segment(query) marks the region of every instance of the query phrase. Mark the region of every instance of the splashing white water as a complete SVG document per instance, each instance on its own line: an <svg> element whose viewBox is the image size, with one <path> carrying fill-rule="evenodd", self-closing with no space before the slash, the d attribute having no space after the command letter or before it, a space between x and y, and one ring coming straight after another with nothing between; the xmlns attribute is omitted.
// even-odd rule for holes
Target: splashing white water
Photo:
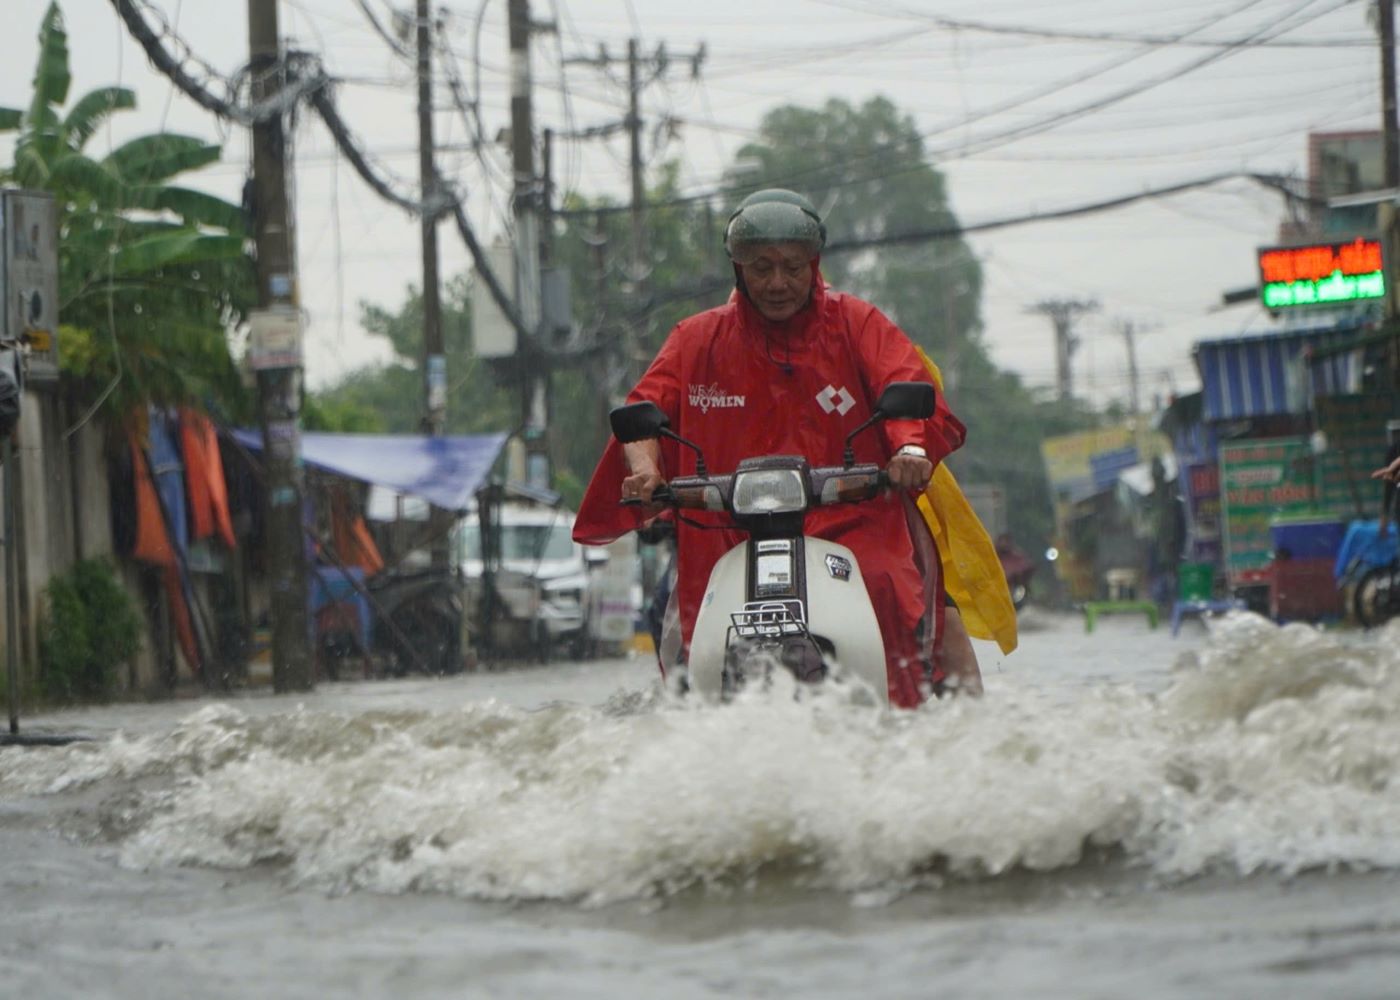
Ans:
<svg viewBox="0 0 1400 1000"><path fill-rule="evenodd" d="M1317 866L1400 867L1400 800L1392 786L1400 770L1400 624L1363 642L1240 615L1221 626L1204 652L1180 663L1167 690L1152 696L1126 686L1100 685L1067 700L1026 687L932 704L917 712L880 712L835 695L794 699L789 690L747 694L724 707L651 699L598 708L552 707L530 712L486 701L443 712L294 713L257 720L229 707L204 708L166 737L120 738L98 745L0 755L0 793L54 793L86 783L157 779L122 834L121 857L128 866L285 864L297 883L393 892L428 890L492 899L562 899L595 902L672 893L696 884L741 884L759 872L775 872L802 885L857 891L910 885L933 872L992 877L1017 869L1048 871L1078 864L1088 849L1104 848L1168 877L1218 870L1294 872Z"/></svg>

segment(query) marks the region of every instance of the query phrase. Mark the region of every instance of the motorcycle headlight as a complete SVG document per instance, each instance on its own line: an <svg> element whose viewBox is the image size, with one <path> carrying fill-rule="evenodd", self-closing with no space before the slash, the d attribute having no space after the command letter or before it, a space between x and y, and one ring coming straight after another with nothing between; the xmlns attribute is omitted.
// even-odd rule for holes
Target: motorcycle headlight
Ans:
<svg viewBox="0 0 1400 1000"><path fill-rule="evenodd" d="M732 504L735 513L741 515L799 512L805 510L808 504L803 474L798 469L760 469L738 473L733 481Z"/></svg>

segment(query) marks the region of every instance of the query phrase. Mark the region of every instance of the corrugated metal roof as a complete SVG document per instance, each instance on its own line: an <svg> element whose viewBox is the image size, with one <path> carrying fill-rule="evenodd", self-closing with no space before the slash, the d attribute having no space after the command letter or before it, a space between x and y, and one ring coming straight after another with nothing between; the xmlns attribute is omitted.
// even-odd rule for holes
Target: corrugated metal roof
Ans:
<svg viewBox="0 0 1400 1000"><path fill-rule="evenodd" d="M1202 380L1203 418L1208 422L1307 412L1313 395L1352 392L1359 390L1361 366L1358 352L1337 354L1315 365L1307 365L1305 352L1355 340L1357 327L1347 326L1283 331L1198 342L1193 353Z"/></svg>

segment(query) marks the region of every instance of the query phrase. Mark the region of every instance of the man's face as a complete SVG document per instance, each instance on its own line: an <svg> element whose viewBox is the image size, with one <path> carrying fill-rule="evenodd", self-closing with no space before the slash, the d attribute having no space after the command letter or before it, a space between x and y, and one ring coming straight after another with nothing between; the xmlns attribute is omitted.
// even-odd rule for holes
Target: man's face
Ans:
<svg viewBox="0 0 1400 1000"><path fill-rule="evenodd" d="M770 321L779 322L789 319L806 305L813 285L812 256L805 245L798 243L787 243L764 246L745 262L738 265L750 297L761 314Z"/></svg>

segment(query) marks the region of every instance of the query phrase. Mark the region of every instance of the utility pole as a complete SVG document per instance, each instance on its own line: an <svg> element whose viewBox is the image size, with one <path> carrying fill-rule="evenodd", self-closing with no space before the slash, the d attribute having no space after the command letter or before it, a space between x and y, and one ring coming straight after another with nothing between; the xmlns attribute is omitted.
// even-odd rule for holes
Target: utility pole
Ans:
<svg viewBox="0 0 1400 1000"><path fill-rule="evenodd" d="M1397 117L1396 71L1394 0L1378 0L1378 30L1380 37L1382 106L1383 118L1382 127L1384 150L1385 188L1390 189L1400 188L1400 122Z"/></svg>
<svg viewBox="0 0 1400 1000"><path fill-rule="evenodd" d="M420 219L422 280L424 410L423 431L430 436L440 436L445 428L447 376L442 326L437 226L439 217L440 187L436 170L432 94L432 23L428 0L416 0L416 37L418 104L420 196L424 207ZM444 512L435 508L431 511L432 537L430 545L430 563L437 570L447 569L450 559Z"/></svg>
<svg viewBox="0 0 1400 1000"><path fill-rule="evenodd" d="M268 509L266 539L271 581L270 615L274 691L283 692L312 690L314 683L309 645L305 545L302 529L303 481L300 457L301 321L294 261L292 221L287 202L283 118L278 113L255 123L252 127L254 228L259 309L251 318L250 358L256 370ZM255 103L277 95L286 79L280 58L277 0L248 0L251 96Z"/></svg>
<svg viewBox="0 0 1400 1000"><path fill-rule="evenodd" d="M647 270L645 266L645 181L641 142L642 119L640 112L640 96L639 41L635 37L628 40L628 83L629 99L626 125L629 135L629 158L631 187L630 206L631 240L631 280L636 290L636 299L644 299L643 290L646 286Z"/></svg>
<svg viewBox="0 0 1400 1000"><path fill-rule="evenodd" d="M1382 136L1384 151L1384 187L1393 193L1400 186L1400 125L1397 121L1395 18L1393 0L1377 0L1381 63L1382 112ZM1385 319L1393 331L1387 350L1392 388L1400 385L1400 330L1395 329L1400 318L1400 283L1397 279L1396 261L1400 260L1400 212L1393 197L1378 206L1377 220L1384 245L1385 258L1389 265L1386 276L1387 286L1384 307Z"/></svg>
<svg viewBox="0 0 1400 1000"><path fill-rule="evenodd" d="M1130 405L1132 416L1137 417L1141 411L1140 398L1139 371L1137 361L1135 337L1136 329L1134 323L1130 320L1120 320L1117 325L1119 333L1124 339L1127 353L1130 387Z"/></svg>
<svg viewBox="0 0 1400 1000"><path fill-rule="evenodd" d="M508 41L510 53L511 141L514 179L513 196L515 239L517 308L532 341L517 348L522 392L522 420L526 459L526 480L532 487L549 488L552 480L548 450L548 382L538 339L541 323L541 303L539 189L534 162L529 41L533 29L528 0L510 0Z"/></svg>
<svg viewBox="0 0 1400 1000"><path fill-rule="evenodd" d="M627 67L628 111L622 124L629 136L630 205L631 246L627 271L634 305L646 302L650 268L647 262L645 168L642 146L643 119L641 107L642 93L648 85L664 77L675 59L688 63L692 78L697 80L708 51L703 42L691 53L670 56L663 45L659 45L652 57L642 56L640 39L629 38L626 61ZM633 319L623 333L623 342L620 346L623 364L617 369L622 379L630 382L639 372L635 371L642 321ZM596 56L579 56L566 59L565 64L582 63L606 72L617 61L603 45ZM604 389L609 396L617 392L617 385L609 385Z"/></svg>
<svg viewBox="0 0 1400 1000"><path fill-rule="evenodd" d="M546 126L542 134L542 164L540 258L542 267L547 267L554 263L554 183L553 172L554 150L554 131Z"/></svg>
<svg viewBox="0 0 1400 1000"><path fill-rule="evenodd" d="M1079 316L1096 311L1099 305L1094 300L1045 300L1029 308L1028 312L1047 316L1051 320L1054 331L1056 352L1056 380L1058 396L1062 401L1073 397L1073 376L1071 362L1073 354L1080 344L1080 339L1073 331L1074 322Z"/></svg>

